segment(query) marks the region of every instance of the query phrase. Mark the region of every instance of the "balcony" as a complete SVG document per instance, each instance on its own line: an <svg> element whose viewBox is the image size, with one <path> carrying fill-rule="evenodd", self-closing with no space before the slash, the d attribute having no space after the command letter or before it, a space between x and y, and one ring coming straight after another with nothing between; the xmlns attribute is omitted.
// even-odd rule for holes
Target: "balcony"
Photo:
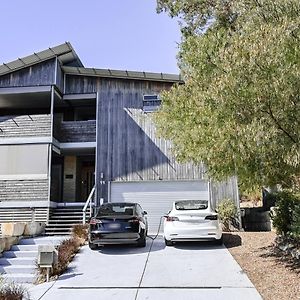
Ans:
<svg viewBox="0 0 300 300"><path fill-rule="evenodd" d="M63 122L57 124L54 128L54 136L59 142L64 143L69 143L92 142L96 142L96 120L90 120L86 121L61 121Z"/></svg>

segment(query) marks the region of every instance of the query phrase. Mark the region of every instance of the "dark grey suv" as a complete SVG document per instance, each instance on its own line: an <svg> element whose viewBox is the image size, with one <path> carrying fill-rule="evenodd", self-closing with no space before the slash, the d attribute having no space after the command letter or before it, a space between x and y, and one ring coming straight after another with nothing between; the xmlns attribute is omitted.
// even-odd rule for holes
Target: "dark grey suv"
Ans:
<svg viewBox="0 0 300 300"><path fill-rule="evenodd" d="M101 205L96 216L90 220L89 233L89 246L92 250L96 250L100 245L117 244L136 244L141 247L146 247L146 239L148 227L146 212L142 209L140 205L136 203L129 203L123 202L121 203L108 203Z"/></svg>

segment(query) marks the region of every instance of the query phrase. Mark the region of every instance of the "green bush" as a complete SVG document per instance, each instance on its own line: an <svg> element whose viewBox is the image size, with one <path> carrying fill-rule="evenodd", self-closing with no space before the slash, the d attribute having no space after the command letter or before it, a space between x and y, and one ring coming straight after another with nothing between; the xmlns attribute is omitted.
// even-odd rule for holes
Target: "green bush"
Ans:
<svg viewBox="0 0 300 300"><path fill-rule="evenodd" d="M273 220L273 225L276 229L277 233L283 235L291 234L293 230L297 229L297 222L296 218L298 213L294 214L299 210L300 202L300 198L295 195L289 191L282 191L275 194L276 200L275 214L270 216ZM295 219L295 221L292 220Z"/></svg>
<svg viewBox="0 0 300 300"><path fill-rule="evenodd" d="M237 215L237 209L233 200L231 199L224 199L218 204L217 209L220 220L221 219L223 226L224 231L230 231L230 225Z"/></svg>
<svg viewBox="0 0 300 300"><path fill-rule="evenodd" d="M298 204L296 204L292 217L292 222L291 226L292 236L297 239L300 240L300 200Z"/></svg>

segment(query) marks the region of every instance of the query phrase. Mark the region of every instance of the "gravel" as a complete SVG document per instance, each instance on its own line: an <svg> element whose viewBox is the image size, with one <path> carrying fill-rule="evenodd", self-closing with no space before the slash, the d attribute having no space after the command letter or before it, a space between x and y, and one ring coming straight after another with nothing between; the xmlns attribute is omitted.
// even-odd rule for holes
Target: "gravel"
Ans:
<svg viewBox="0 0 300 300"><path fill-rule="evenodd" d="M283 255L281 251L275 248L273 243L276 236L275 232L235 232L224 234L224 243L241 267L246 273L258 291L265 300L289 300L300 299L300 264L290 258Z"/></svg>

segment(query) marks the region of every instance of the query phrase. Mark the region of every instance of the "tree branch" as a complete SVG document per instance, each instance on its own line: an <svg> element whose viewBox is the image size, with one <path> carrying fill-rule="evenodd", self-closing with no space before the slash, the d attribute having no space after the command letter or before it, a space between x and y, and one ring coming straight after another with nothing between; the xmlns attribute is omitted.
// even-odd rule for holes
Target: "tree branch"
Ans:
<svg viewBox="0 0 300 300"><path fill-rule="evenodd" d="M293 143L297 144L297 140L285 129L283 128L279 122L275 117L271 108L270 103L268 105L269 111L264 111L262 112L266 112L271 118L280 130L285 133L288 137Z"/></svg>

